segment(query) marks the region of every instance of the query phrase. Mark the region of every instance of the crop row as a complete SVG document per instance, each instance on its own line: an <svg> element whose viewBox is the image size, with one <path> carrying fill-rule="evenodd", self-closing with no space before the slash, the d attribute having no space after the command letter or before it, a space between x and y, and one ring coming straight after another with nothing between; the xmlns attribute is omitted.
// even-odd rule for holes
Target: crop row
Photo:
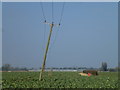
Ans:
<svg viewBox="0 0 120 90"><path fill-rule="evenodd" d="M116 72L102 72L98 74L100 75L96 76L92 76L90 77L80 76L78 73L80 72L46 72L43 74L44 76L42 81L40 81L38 80L39 76L39 72L4 72L3 74L2 83L2 87L5 88L117 88L118 86L118 77Z"/></svg>

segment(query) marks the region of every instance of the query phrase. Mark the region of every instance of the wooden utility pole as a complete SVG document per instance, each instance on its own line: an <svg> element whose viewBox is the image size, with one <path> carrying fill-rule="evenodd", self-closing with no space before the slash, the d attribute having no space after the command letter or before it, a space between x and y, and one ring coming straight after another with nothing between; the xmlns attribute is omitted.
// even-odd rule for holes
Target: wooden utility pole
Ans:
<svg viewBox="0 0 120 90"><path fill-rule="evenodd" d="M45 66L47 55L48 50L49 46L52 33L52 29L54 25L53 23L48 25L50 25L50 31L47 44L46 46L46 50L44 56L44 58L41 71L40 73L39 80L42 80L42 75L44 71L45 67Z"/></svg>

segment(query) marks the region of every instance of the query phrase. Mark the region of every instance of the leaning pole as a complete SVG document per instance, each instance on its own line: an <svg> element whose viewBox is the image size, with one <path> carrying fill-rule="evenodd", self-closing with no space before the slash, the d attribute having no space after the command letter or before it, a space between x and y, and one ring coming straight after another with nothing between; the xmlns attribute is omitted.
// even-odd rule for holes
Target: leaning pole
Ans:
<svg viewBox="0 0 120 90"><path fill-rule="evenodd" d="M46 60L49 47L51 37L52 33L53 26L55 26L55 23L54 25L52 21L52 24L46 23L45 21L45 24L49 24L50 26L50 31L47 44L46 46L46 50L44 54L44 57L42 66L39 78L39 80L42 80L43 73L45 69ZM60 24L59 25L60 27Z"/></svg>

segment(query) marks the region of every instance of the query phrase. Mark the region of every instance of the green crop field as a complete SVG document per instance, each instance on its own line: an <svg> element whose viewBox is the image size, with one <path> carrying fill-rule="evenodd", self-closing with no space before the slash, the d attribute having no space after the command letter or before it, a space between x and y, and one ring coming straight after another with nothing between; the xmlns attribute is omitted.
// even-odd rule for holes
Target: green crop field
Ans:
<svg viewBox="0 0 120 90"><path fill-rule="evenodd" d="M2 75L2 88L118 88L118 73L116 72L100 72L98 76L93 76L89 77L85 76L80 76L78 73L80 72L44 72L44 77L42 78L45 78L41 81L38 80L39 76L39 72L3 72Z"/></svg>

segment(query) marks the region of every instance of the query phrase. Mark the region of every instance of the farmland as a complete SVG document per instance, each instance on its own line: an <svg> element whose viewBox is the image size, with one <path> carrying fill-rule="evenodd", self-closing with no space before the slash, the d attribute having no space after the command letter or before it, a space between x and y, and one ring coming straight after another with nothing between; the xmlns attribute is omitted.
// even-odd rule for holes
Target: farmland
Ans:
<svg viewBox="0 0 120 90"><path fill-rule="evenodd" d="M116 72L100 72L98 76L93 76L89 77L81 76L78 74L80 72L44 72L44 77L42 78L45 78L41 81L38 80L39 76L39 72L3 72L2 75L2 88L118 88L118 73Z"/></svg>

